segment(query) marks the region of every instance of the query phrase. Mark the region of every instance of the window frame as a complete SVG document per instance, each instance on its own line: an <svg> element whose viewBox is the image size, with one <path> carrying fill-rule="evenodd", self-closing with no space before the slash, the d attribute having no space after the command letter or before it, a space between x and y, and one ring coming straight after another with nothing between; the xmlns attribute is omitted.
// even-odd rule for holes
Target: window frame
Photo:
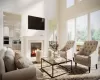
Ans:
<svg viewBox="0 0 100 80"><path fill-rule="evenodd" d="M71 3L67 2L72 0L66 0L66 8L69 8L73 6L74 4L75 6L75 0L72 1L72 3L70 2Z"/></svg>

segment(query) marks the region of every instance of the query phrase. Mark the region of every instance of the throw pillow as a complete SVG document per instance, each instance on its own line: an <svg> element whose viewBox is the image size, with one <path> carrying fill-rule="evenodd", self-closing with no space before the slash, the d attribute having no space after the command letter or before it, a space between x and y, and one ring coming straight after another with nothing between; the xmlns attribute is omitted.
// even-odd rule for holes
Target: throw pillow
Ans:
<svg viewBox="0 0 100 80"><path fill-rule="evenodd" d="M30 60L25 57L23 57L19 54L16 54L15 57L15 63L17 68L19 69L26 68L34 64L30 61Z"/></svg>
<svg viewBox="0 0 100 80"><path fill-rule="evenodd" d="M10 48L8 48L5 54L4 61L7 72L10 71L12 71L16 69L15 67L14 58L15 55L13 50Z"/></svg>
<svg viewBox="0 0 100 80"><path fill-rule="evenodd" d="M18 60L19 59L23 57L19 54L19 53L15 53L15 59Z"/></svg>
<svg viewBox="0 0 100 80"><path fill-rule="evenodd" d="M6 46L5 48L4 46L0 51L0 58L4 58L5 54L5 53L7 50Z"/></svg>

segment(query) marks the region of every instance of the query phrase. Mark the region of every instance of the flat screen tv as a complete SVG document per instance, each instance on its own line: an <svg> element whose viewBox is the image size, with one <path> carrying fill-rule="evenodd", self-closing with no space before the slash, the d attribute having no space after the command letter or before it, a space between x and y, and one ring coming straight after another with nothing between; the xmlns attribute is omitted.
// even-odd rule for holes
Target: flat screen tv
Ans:
<svg viewBox="0 0 100 80"><path fill-rule="evenodd" d="M45 19L40 17L30 16L28 14L28 29L43 30L45 30Z"/></svg>

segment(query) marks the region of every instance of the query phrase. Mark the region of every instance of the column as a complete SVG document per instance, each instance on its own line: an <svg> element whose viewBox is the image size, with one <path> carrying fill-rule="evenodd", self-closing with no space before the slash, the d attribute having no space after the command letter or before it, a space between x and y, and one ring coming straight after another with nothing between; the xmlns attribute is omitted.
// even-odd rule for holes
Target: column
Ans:
<svg viewBox="0 0 100 80"><path fill-rule="evenodd" d="M0 50L3 46L3 12L4 11L0 10Z"/></svg>

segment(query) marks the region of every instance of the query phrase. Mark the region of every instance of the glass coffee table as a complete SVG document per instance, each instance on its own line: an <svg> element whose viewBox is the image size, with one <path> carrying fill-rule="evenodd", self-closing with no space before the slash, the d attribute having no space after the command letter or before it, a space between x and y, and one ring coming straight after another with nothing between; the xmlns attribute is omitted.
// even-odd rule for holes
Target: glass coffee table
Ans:
<svg viewBox="0 0 100 80"><path fill-rule="evenodd" d="M70 68L72 72L72 60L68 60L61 58L63 59L57 58L51 59L47 57L43 58L41 58L41 70L45 72L47 74L52 78L65 74L67 73L65 72L55 76L54 73L55 68L53 67L56 65L63 67L61 68L67 68L59 64L63 64L69 62L71 63L71 68ZM51 74L46 70L44 69L48 67L51 67ZM43 66L43 62L50 64L49 65Z"/></svg>

